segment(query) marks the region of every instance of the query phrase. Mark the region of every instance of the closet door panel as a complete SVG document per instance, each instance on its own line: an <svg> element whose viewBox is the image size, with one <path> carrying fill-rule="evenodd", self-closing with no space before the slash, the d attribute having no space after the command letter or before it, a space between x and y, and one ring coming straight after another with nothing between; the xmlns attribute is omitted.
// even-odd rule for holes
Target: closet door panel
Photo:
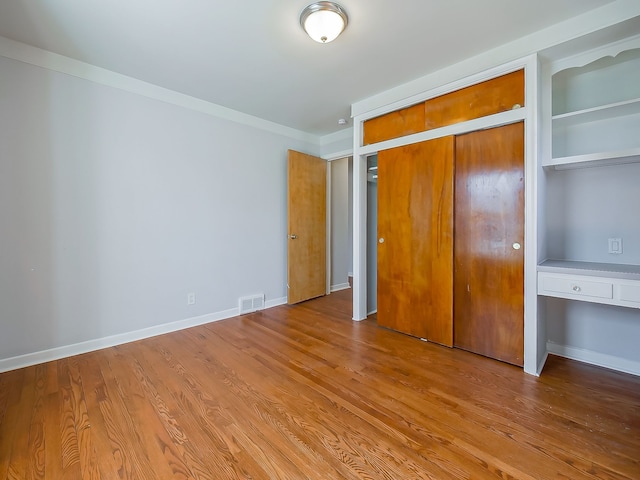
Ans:
<svg viewBox="0 0 640 480"><path fill-rule="evenodd" d="M524 70L520 70L433 98L421 103L382 115L364 122L363 144L366 145L446 126L498 113L513 109L517 105L524 106Z"/></svg>
<svg viewBox="0 0 640 480"><path fill-rule="evenodd" d="M365 121L363 126L364 132L363 144L367 145L420 132L425 130L425 114L424 103L422 103L399 110Z"/></svg>
<svg viewBox="0 0 640 480"><path fill-rule="evenodd" d="M437 139L378 152L378 324L405 333L449 346L453 345L453 203L453 168L454 136Z"/></svg>
<svg viewBox="0 0 640 480"><path fill-rule="evenodd" d="M524 247L524 124L520 123L466 134L456 137L455 223L454 346L520 366L523 366L524 336Z"/></svg>
<svg viewBox="0 0 640 480"><path fill-rule="evenodd" d="M510 110L516 105L524 106L524 69L470 86L426 101L425 106L425 130L446 126Z"/></svg>

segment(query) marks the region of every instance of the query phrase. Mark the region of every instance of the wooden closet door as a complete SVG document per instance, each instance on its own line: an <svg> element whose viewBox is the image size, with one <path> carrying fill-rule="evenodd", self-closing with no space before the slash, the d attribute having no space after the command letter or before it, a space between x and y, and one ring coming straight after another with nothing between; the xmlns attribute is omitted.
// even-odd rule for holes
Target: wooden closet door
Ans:
<svg viewBox="0 0 640 480"><path fill-rule="evenodd" d="M453 273L453 165L454 137L447 137L383 151L378 154L378 276L377 319L379 325L445 345L452 346L453 342Z"/></svg>
<svg viewBox="0 0 640 480"><path fill-rule="evenodd" d="M517 365L523 366L524 334L524 251L523 247L524 229L524 127L521 123L470 133L456 137L455 223L454 324L454 342L457 347Z"/></svg>
<svg viewBox="0 0 640 480"><path fill-rule="evenodd" d="M326 188L327 162L321 158L292 150L288 150L288 184L287 195L288 229L287 254L287 303L294 304L326 294Z"/></svg>

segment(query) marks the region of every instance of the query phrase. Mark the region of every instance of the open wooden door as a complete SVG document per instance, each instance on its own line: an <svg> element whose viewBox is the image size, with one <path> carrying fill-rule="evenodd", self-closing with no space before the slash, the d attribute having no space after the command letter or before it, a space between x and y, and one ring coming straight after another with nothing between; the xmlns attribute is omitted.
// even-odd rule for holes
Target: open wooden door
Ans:
<svg viewBox="0 0 640 480"><path fill-rule="evenodd" d="M448 346L453 344L453 171L454 137L444 137L437 139L381 151L378 155L378 304L377 320L379 325Z"/></svg>
<svg viewBox="0 0 640 480"><path fill-rule="evenodd" d="M326 294L326 187L327 165L326 160L289 149L288 156L288 193L287 197L288 219L288 238L287 242L288 270L288 293L287 300L289 304L297 303Z"/></svg>
<svg viewBox="0 0 640 480"><path fill-rule="evenodd" d="M474 132L456 137L455 228L455 271L454 310L455 346L516 365L523 366L524 341L524 126L520 123Z"/></svg>

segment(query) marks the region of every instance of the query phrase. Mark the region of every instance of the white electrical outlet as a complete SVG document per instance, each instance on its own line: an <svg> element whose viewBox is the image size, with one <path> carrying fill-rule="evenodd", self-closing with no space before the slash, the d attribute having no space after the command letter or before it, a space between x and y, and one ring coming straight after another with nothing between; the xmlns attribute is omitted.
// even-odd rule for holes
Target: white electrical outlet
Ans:
<svg viewBox="0 0 640 480"><path fill-rule="evenodd" d="M622 254L623 252L622 243L622 239L620 238L609 238L608 241L608 253L611 254Z"/></svg>
<svg viewBox="0 0 640 480"><path fill-rule="evenodd" d="M194 292L191 292L187 294L187 305L194 305L196 302L196 296Z"/></svg>

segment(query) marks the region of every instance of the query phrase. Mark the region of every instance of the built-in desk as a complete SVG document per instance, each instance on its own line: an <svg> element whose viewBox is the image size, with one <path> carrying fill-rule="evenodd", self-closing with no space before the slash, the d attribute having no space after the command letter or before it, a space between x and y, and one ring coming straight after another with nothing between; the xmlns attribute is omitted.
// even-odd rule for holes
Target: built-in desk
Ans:
<svg viewBox="0 0 640 480"><path fill-rule="evenodd" d="M546 296L635 308L640 308L640 265L630 265L554 260L546 260L537 266L538 274L538 294Z"/></svg>

